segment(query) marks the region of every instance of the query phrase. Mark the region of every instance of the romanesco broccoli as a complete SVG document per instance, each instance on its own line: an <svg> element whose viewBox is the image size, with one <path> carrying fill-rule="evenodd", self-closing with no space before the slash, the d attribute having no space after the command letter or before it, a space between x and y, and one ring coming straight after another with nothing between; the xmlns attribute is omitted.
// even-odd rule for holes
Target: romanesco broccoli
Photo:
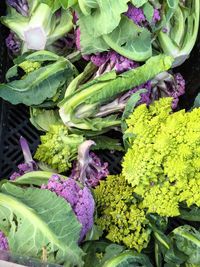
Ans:
<svg viewBox="0 0 200 267"><path fill-rule="evenodd" d="M43 162L49 165L50 165L53 170L57 170L59 173L67 170L72 166L71 162L77 157L78 153L78 146L85 140L83 136L74 134L70 134L68 133L68 129L63 125L51 125L49 130L45 135L41 136L41 145L39 145L35 155L34 154L34 158Z"/></svg>
<svg viewBox="0 0 200 267"><path fill-rule="evenodd" d="M130 138L131 147L124 157L122 167L122 172L127 181L132 184L133 191L143 198L142 205L143 208L148 208L148 212L152 213L156 213L162 216L179 216L179 203L184 202L189 206L193 204L200 206L200 160L199 156L200 150L200 109L194 109L191 113L186 113L184 109L174 113L171 112L171 98L163 98L148 107L145 105L138 106L127 121L128 127L127 132L136 134L133 138Z"/></svg>
<svg viewBox="0 0 200 267"><path fill-rule="evenodd" d="M107 234L106 237L110 240L117 243L124 243L127 247L134 248L139 252L148 245L149 240L151 231L148 225L148 221L145 216L146 216L146 212L138 201L134 196L132 187L127 182L122 175L116 176L108 175L106 181L100 180L100 185L95 187L94 194L95 192L95 201L97 209L98 214L98 218L96 222Z"/></svg>
<svg viewBox="0 0 200 267"><path fill-rule="evenodd" d="M25 61L24 61L18 65L19 67L23 69L26 74L25 75L25 76L31 72L33 72L35 70L39 69L41 66L42 65L38 62L32 62L27 60Z"/></svg>

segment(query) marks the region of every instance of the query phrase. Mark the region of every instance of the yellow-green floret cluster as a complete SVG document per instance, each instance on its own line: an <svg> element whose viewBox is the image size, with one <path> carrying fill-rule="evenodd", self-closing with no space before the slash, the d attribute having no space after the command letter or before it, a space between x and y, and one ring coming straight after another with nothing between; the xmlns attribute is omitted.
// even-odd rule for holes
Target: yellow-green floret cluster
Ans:
<svg viewBox="0 0 200 267"><path fill-rule="evenodd" d="M24 61L23 62L18 65L18 66L22 68L26 74L22 77L25 78L29 73L39 69L41 66L42 65L38 62Z"/></svg>
<svg viewBox="0 0 200 267"><path fill-rule="evenodd" d="M127 152L123 160L123 168L122 172L127 181L133 186L133 191L143 198L142 204L143 208L148 208L148 212L156 213L162 216L175 216L179 215L179 203L184 202L189 206L193 204L200 206L200 109L195 109L191 112L180 111L172 113L171 106L172 98L163 98L148 107L144 104L137 107L133 113L127 121L128 127L127 132L136 134L133 138L130 138L131 147Z"/></svg>
<svg viewBox="0 0 200 267"><path fill-rule="evenodd" d="M96 223L107 233L106 238L116 243L121 243L125 245L130 248L134 248L139 252L148 245L149 240L151 231L148 227L148 221L145 216L146 216L146 212L140 205L137 199L134 197L132 188L125 179L122 175L115 176L109 175L105 181L100 181L100 185L95 188L95 199L98 216Z"/></svg>
<svg viewBox="0 0 200 267"><path fill-rule="evenodd" d="M77 158L79 145L84 142L84 137L80 135L73 134L69 134L66 126L62 125L51 125L49 130L46 134L41 136L41 144L39 145L34 158L39 160L50 166L53 170L57 170L60 173L65 171L69 169L72 165L72 161Z"/></svg>

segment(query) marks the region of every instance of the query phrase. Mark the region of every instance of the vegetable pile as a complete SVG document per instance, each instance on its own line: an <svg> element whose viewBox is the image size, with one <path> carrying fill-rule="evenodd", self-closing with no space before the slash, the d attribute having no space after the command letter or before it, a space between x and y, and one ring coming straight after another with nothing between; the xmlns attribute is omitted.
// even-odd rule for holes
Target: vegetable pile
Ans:
<svg viewBox="0 0 200 267"><path fill-rule="evenodd" d="M106 267L115 266L200 266L200 233L197 226L200 221L200 96L197 95L193 106L188 110L180 109L179 97L188 91L184 77L176 67L186 64L195 44L198 40L200 5L199 0L121 0L6 0L7 10L0 20L10 31L5 42L14 64L7 70L4 83L0 84L0 98L14 105L23 104L29 107L30 122L41 133L41 142L32 156L26 138L20 137L20 143L24 159L9 179L2 178L0 185L0 249L54 263L66 266ZM109 153L111 158L115 151L121 151L121 172L112 173L110 163L101 161L101 154Z"/></svg>

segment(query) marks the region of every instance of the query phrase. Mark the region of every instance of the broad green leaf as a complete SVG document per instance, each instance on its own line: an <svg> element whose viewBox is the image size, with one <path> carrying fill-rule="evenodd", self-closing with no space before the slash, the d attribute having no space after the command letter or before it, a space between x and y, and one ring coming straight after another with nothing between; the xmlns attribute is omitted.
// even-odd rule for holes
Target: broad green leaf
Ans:
<svg viewBox="0 0 200 267"><path fill-rule="evenodd" d="M176 228L169 234L169 236L175 243L177 247L181 252L185 253L188 257L188 263L200 265L200 232L198 231L193 227L188 225L184 225Z"/></svg>
<svg viewBox="0 0 200 267"><path fill-rule="evenodd" d="M119 1L113 0L96 0L90 1L90 5L88 0L83 1L83 0L79 1L79 6L77 5L76 4L75 9L78 14L79 20L78 19L78 24L80 28L81 34L83 35L82 39L86 38L88 34L92 36L97 37L101 36L103 34L107 34L113 31L118 25L120 21L122 13L127 11L128 10L128 6L127 4L128 0L123 0ZM91 5L97 7L92 10L91 14L89 14L88 8L92 7L91 6Z"/></svg>
<svg viewBox="0 0 200 267"><path fill-rule="evenodd" d="M148 2L144 4L143 8L142 8L147 21L150 23L151 23L153 18L154 10L153 6Z"/></svg>
<svg viewBox="0 0 200 267"><path fill-rule="evenodd" d="M41 2L46 4L50 6L51 10L54 12L58 10L61 6L61 1L59 0L40 0Z"/></svg>
<svg viewBox="0 0 200 267"><path fill-rule="evenodd" d="M60 57L57 55L49 51L38 51L33 53L32 53L26 56L26 60L33 62L37 61L38 62L52 61L56 61L59 60ZM14 61L15 64L19 64L20 63L15 63L18 61ZM22 62L21 60L20 64Z"/></svg>
<svg viewBox="0 0 200 267"><path fill-rule="evenodd" d="M180 214L178 217L185 220L189 221L200 222L200 208L196 206L193 206L189 207L181 207L179 208Z"/></svg>
<svg viewBox="0 0 200 267"><path fill-rule="evenodd" d="M43 184L47 185L48 181L54 173L55 172L39 171L31 171L33 172L29 172L21 176L16 178L12 183L16 184L29 185L33 185L40 186L41 188L42 184ZM65 179L69 179L66 176L62 175L58 175Z"/></svg>
<svg viewBox="0 0 200 267"><path fill-rule="evenodd" d="M101 35L100 37L95 37L94 35L87 33L87 30L85 29L85 25L82 25L82 31L80 37L80 41L81 51L83 55L91 54L97 52L102 52L108 50L109 50L109 46L104 40Z"/></svg>
<svg viewBox="0 0 200 267"><path fill-rule="evenodd" d="M103 266L104 267L114 266L117 267L127 267L134 266L132 267L142 266L149 267L153 267L148 257L144 254L131 251L126 251L112 258L106 262L105 263Z"/></svg>
<svg viewBox="0 0 200 267"><path fill-rule="evenodd" d="M141 7L142 6L149 1L147 0L131 0L131 3L137 8Z"/></svg>
<svg viewBox="0 0 200 267"><path fill-rule="evenodd" d="M48 190L44 190L35 188L31 188L23 189L8 183L2 186L2 191L0 194L0 229L7 229L6 235L9 245L10 251L22 254L28 256L42 259L42 251L44 247L46 247L47 255L47 261L65 265L66 266L83 266L82 256L84 254L78 245L78 242L81 226L72 210L70 204L63 198Z"/></svg>
<svg viewBox="0 0 200 267"><path fill-rule="evenodd" d="M137 26L133 21L125 16L122 16L120 23L116 29L114 29L112 33L105 35L104 33L103 37L104 41L114 50L125 57L129 58L136 61L144 61L151 57L152 53L151 40L151 32L146 29L147 28Z"/></svg>
<svg viewBox="0 0 200 267"><path fill-rule="evenodd" d="M58 110L51 109L51 110L35 108L31 107L30 110L30 120L33 125L40 131L49 131L49 126L52 125L59 125L63 124L58 112Z"/></svg>
<svg viewBox="0 0 200 267"><path fill-rule="evenodd" d="M40 68L39 69L29 73L24 79L19 80L15 80L6 84L0 84L0 97L14 104L22 103L29 106L34 105L39 105L47 99L52 98L56 94L58 90L64 83L68 83L72 80L74 73L73 67L68 61L64 59L60 59L54 63L48 65Z"/></svg>

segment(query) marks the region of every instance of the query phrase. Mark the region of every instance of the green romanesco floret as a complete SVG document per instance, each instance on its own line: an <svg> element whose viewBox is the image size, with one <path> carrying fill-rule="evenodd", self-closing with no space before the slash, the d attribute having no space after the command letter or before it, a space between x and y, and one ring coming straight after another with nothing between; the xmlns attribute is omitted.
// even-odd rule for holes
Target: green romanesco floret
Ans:
<svg viewBox="0 0 200 267"><path fill-rule="evenodd" d="M32 62L27 60L25 61L24 61L18 65L19 67L23 69L26 74L21 78L25 78L29 73L35 71L33 70L37 70L41 67L41 63L37 62Z"/></svg>
<svg viewBox="0 0 200 267"><path fill-rule="evenodd" d="M147 247L150 237L151 230L148 226L148 221L145 216L146 216L146 211L140 205L139 201L134 197L131 185L130 186L122 175L115 176L109 175L105 181L100 181L100 185L96 187L94 191L95 195L96 204L97 212L99 216L96 222L106 233L106 238L116 243L121 243L125 244L128 248L134 248L140 252L143 248Z"/></svg>
<svg viewBox="0 0 200 267"><path fill-rule="evenodd" d="M69 169L72 165L72 161L77 157L78 153L78 146L85 140L83 136L74 134L69 134L66 126L62 125L51 125L49 130L46 134L41 136L41 144L39 145L34 158L41 161L46 164L50 165L53 170L57 170L60 173L65 171Z"/></svg>
<svg viewBox="0 0 200 267"><path fill-rule="evenodd" d="M127 132L136 134L130 138L131 147L127 152L124 157L122 165L122 172L127 181L132 184L134 192L143 198L142 204L143 208L148 208L148 212L156 213L162 216L175 216L179 215L179 203L184 202L189 206L194 204L200 206L200 138L200 109L195 109L191 112L187 113L183 110L172 113L171 106L172 98L163 98L148 107L144 104L136 108L133 113L127 121L128 127Z"/></svg>

